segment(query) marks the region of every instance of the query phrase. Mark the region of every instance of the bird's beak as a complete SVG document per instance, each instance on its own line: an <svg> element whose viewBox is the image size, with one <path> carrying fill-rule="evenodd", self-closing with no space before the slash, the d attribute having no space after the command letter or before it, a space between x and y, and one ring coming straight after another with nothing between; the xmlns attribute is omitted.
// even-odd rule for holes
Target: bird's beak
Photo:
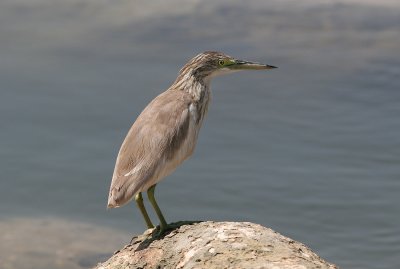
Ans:
<svg viewBox="0 0 400 269"><path fill-rule="evenodd" d="M229 66L228 67L233 70L257 70L272 69L277 68L277 67L269 65L253 62L239 60L235 60L233 64Z"/></svg>

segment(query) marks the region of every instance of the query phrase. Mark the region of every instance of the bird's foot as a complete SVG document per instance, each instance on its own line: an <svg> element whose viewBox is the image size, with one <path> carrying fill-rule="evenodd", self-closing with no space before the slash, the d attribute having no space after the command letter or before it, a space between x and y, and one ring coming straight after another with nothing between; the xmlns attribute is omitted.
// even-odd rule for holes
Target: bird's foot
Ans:
<svg viewBox="0 0 400 269"><path fill-rule="evenodd" d="M154 238L160 238L164 236L169 232L181 226L177 225L173 224L175 223L170 223L172 224L159 225L155 228L153 234Z"/></svg>
<svg viewBox="0 0 400 269"><path fill-rule="evenodd" d="M149 228L142 233L144 234L134 236L131 240L130 243L130 245L147 240L151 239L153 236L153 234L156 229L157 228Z"/></svg>

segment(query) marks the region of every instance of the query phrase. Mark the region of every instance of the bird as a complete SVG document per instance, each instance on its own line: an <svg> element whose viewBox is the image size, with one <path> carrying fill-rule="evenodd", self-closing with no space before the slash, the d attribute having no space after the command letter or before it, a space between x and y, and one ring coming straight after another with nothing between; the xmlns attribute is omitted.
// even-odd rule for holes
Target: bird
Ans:
<svg viewBox="0 0 400 269"><path fill-rule="evenodd" d="M112 208L119 207L134 199L149 229L155 228L144 206L142 193L147 191L148 198L160 222L157 234L161 235L171 228L167 223L155 198L155 187L162 179L169 175L181 164L191 156L194 151L197 142L200 129L207 113L211 97L210 82L212 78L242 70L265 70L278 68L270 65L236 59L221 52L213 51L207 51L199 54L190 60L181 68L175 81L170 87L152 100L144 109L133 124L126 136L120 148L112 177L109 193L107 207Z"/></svg>

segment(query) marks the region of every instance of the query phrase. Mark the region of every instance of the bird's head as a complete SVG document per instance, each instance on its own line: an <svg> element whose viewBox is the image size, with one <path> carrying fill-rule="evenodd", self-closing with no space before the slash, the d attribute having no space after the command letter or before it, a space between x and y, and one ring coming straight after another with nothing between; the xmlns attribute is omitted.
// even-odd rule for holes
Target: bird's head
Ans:
<svg viewBox="0 0 400 269"><path fill-rule="evenodd" d="M211 51L207 51L200 54L196 56L187 63L180 71L180 76L184 77L185 75L193 76L199 79L209 79L216 76L221 75L227 74L242 70L259 70L272 69L277 67L274 66L247 61L239 60L220 52Z"/></svg>

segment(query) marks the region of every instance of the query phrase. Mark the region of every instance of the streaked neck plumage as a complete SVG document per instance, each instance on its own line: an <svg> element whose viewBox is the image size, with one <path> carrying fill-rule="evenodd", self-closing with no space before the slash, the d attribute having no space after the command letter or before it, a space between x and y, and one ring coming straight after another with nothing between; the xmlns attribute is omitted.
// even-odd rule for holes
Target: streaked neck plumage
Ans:
<svg viewBox="0 0 400 269"><path fill-rule="evenodd" d="M193 101L190 106L190 110L196 115L193 115L199 127L200 127L206 115L208 110L208 106L211 98L210 83L211 78L207 75L205 76L196 70L185 68L185 66L181 71L173 85L172 84L171 89L183 91L190 95Z"/></svg>
<svg viewBox="0 0 400 269"><path fill-rule="evenodd" d="M205 97L209 97L210 93L210 78L207 76L205 77L195 73L196 72L185 72L184 74L180 73L178 77L172 86L172 87L186 92L191 95L195 102L203 102Z"/></svg>

